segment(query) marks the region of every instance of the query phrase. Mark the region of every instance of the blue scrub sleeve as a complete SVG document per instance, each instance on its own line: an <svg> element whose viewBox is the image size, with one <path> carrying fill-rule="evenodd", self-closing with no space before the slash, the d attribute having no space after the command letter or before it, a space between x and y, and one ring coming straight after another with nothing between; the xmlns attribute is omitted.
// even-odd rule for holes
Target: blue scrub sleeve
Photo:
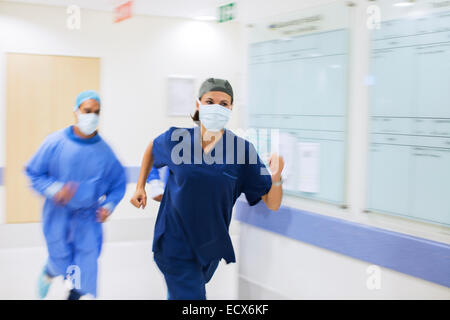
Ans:
<svg viewBox="0 0 450 320"><path fill-rule="evenodd" d="M160 180L159 170L157 168L153 167L152 168L147 179L147 182L150 182L152 180Z"/></svg>
<svg viewBox="0 0 450 320"><path fill-rule="evenodd" d="M244 179L243 192L250 206L256 205L261 199L261 197L269 192L272 186L272 181L271 176L268 170L257 154L255 149L253 145L249 142L249 153L255 152L252 154L256 155L256 163L250 163L248 161L245 165L245 175Z"/></svg>
<svg viewBox="0 0 450 320"><path fill-rule="evenodd" d="M126 185L127 183L125 170L118 160L116 159L109 175L111 178L108 190L106 192L106 198L102 207L106 208L109 211L110 215L123 198L126 190Z"/></svg>
<svg viewBox="0 0 450 320"><path fill-rule="evenodd" d="M170 163L171 150L170 145L171 134L174 128L172 127L154 139L152 152L153 154L153 167L157 169L166 166Z"/></svg>
<svg viewBox="0 0 450 320"><path fill-rule="evenodd" d="M49 175L49 164L55 152L56 142L48 136L41 145L37 152L34 154L25 167L24 171L30 180L31 186L35 191L44 196L51 199L63 186L64 184Z"/></svg>

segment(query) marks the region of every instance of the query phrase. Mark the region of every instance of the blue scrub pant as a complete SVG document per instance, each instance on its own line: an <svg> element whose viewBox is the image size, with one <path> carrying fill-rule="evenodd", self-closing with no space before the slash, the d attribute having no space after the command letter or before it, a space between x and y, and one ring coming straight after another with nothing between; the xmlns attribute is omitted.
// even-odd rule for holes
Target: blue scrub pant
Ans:
<svg viewBox="0 0 450 320"><path fill-rule="evenodd" d="M218 266L219 260L212 261L208 265L204 266L200 265L196 260L189 260L166 257L158 252L154 252L154 259L158 267L163 274L165 279L168 291L168 300L206 300L206 293L205 286L210 280Z"/></svg>
<svg viewBox="0 0 450 320"><path fill-rule="evenodd" d="M88 293L96 297L97 293L97 284L98 258L100 254L102 243L102 228L100 223L96 221L96 214L95 210L91 210L83 212L79 211L74 212L61 207L56 210L44 210L44 220L43 224L45 237L48 250L48 258L46 267L47 273L53 276L65 276L69 275L77 291L84 295ZM46 209L50 209L48 205Z"/></svg>

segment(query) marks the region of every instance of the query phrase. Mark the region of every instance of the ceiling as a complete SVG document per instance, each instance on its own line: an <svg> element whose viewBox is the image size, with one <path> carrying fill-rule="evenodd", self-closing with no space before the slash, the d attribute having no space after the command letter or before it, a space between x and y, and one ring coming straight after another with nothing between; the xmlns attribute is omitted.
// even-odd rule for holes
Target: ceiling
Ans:
<svg viewBox="0 0 450 320"><path fill-rule="evenodd" d="M338 0L134 0L133 13L137 15L143 15L197 19L200 17L218 17L217 8L221 5L233 2L237 4L235 13L235 20L243 22L248 22L260 17L264 17L273 15L325 4L334 2ZM112 11L119 4L126 2L126 0L0 0L6 2L46 5L66 7L70 5L76 5L83 9L88 9L104 11ZM368 0L352 0L358 2Z"/></svg>
<svg viewBox="0 0 450 320"><path fill-rule="evenodd" d="M152 0L134 0L133 10L134 14L172 17L195 18L201 16L216 16L217 7L223 4L231 2L238 2L234 0ZM120 4L127 1L121 0L3 0L7 2L25 3L58 6L78 5L81 8L105 11L113 11L116 5Z"/></svg>

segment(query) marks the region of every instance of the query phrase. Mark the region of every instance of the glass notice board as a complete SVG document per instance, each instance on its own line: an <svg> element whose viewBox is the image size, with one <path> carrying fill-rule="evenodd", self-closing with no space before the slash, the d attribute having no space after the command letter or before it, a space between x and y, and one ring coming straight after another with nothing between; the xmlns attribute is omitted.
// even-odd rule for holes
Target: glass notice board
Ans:
<svg viewBox="0 0 450 320"><path fill-rule="evenodd" d="M249 127L254 129L254 142L260 155L263 156L276 148L284 156L286 164L283 175L285 192L289 194L343 205L345 201L346 122L348 94L348 58L349 36L348 27L349 9L344 2L339 1L333 4L303 11L270 18L253 24L250 33L248 79L249 94L248 101L249 106L248 121Z"/></svg>
<svg viewBox="0 0 450 320"><path fill-rule="evenodd" d="M415 16L413 10L403 14L392 15L392 19L382 22L379 29L371 31L370 89L370 141L368 171L368 194L367 201L369 210L387 213L444 225L450 225L450 34L450 7L445 10L430 10Z"/></svg>

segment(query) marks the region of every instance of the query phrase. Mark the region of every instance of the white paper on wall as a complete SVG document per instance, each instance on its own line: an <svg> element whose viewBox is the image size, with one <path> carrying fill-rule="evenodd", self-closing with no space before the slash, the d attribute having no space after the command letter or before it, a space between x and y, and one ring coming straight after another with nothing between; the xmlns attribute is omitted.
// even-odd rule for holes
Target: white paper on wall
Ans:
<svg viewBox="0 0 450 320"><path fill-rule="evenodd" d="M317 193L320 189L320 143L311 143L299 142L297 145L298 156L299 160L299 166L298 189L299 191Z"/></svg>
<svg viewBox="0 0 450 320"><path fill-rule="evenodd" d="M167 99L168 103L168 108L167 108L169 116L187 116L193 113L195 106L195 78L188 76L168 76L168 95Z"/></svg>
<svg viewBox="0 0 450 320"><path fill-rule="evenodd" d="M297 151L296 145L297 141L296 137L291 134L287 133L281 132L279 136L279 154L283 157L284 161L284 168L282 173L283 181L283 189L290 190L296 190L297 188L296 181L297 183L298 163L298 159L296 155Z"/></svg>

